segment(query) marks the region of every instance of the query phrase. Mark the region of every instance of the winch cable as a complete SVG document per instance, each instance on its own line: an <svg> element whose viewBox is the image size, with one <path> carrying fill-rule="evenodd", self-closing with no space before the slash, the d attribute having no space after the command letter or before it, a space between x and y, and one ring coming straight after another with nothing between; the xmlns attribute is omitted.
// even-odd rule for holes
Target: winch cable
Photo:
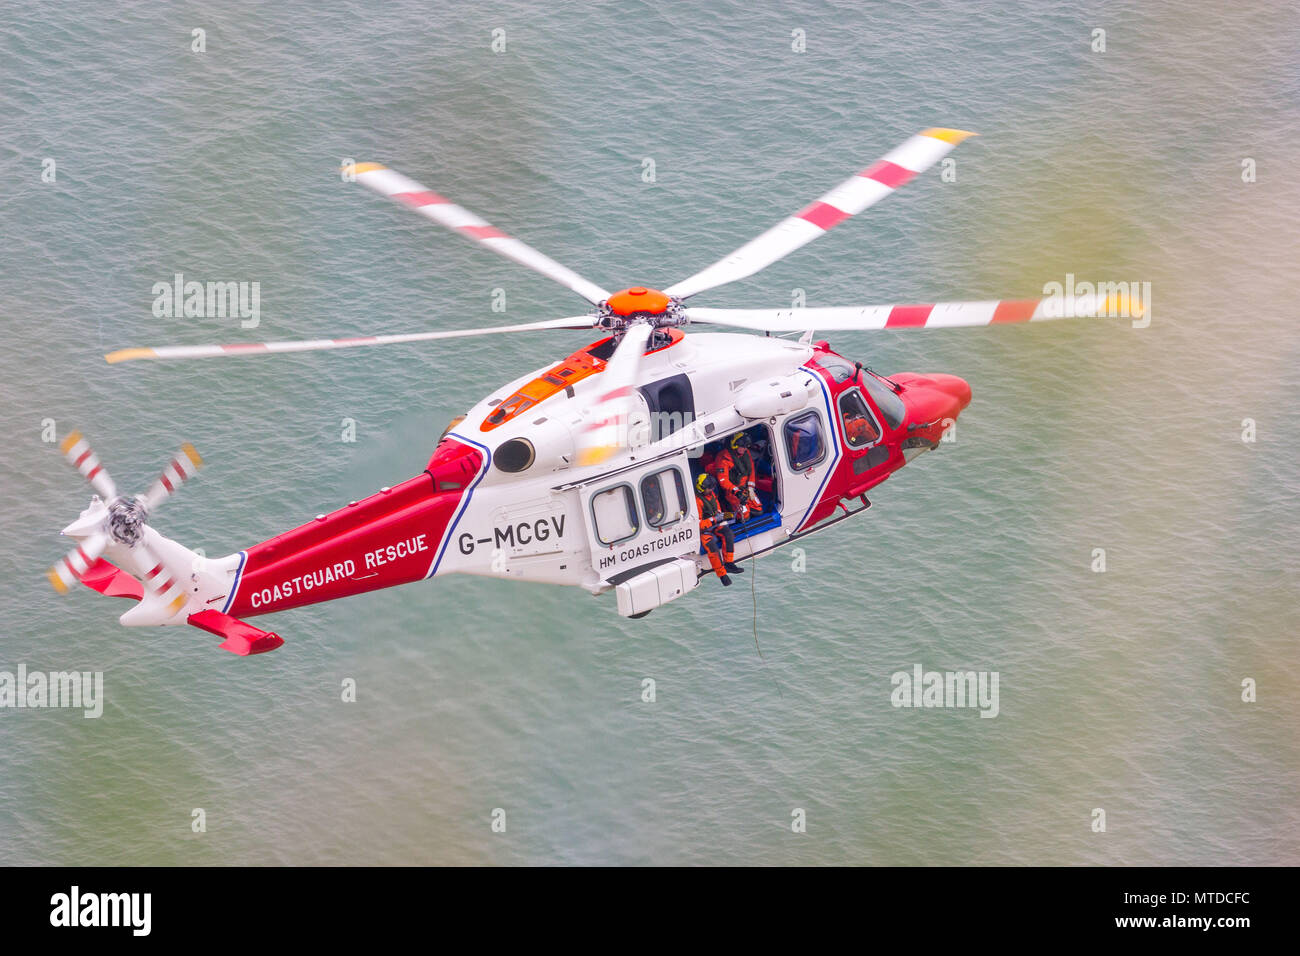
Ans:
<svg viewBox="0 0 1300 956"><path fill-rule="evenodd" d="M753 606L753 634L755 646L761 661L766 669L766 660L759 645L757 626L756 577L757 556L754 551L753 544L751 540L751 565L750 569L751 589L751 594ZM778 694L783 700L783 692L778 681L772 676L773 682L778 690Z"/></svg>

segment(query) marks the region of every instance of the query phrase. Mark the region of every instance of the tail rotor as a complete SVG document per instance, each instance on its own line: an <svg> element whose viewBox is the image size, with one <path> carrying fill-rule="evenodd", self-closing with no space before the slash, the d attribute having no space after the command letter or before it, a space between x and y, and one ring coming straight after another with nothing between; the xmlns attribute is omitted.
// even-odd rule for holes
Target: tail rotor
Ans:
<svg viewBox="0 0 1300 956"><path fill-rule="evenodd" d="M73 584L81 582L109 549L120 547L132 556L145 588L164 603L169 617L180 610L186 599L186 592L144 540L150 514L186 481L198 473L203 461L191 443L185 443L145 494L137 496L121 495L99 458L81 433L74 430L61 444L60 451L97 492L79 518L65 528L62 533L77 540L76 546L47 571L47 578L58 592L67 593Z"/></svg>

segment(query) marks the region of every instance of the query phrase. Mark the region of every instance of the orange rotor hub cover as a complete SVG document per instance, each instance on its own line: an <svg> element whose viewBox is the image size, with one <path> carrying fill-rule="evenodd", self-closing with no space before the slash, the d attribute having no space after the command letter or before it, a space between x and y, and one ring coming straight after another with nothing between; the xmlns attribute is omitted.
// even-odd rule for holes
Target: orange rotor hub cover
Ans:
<svg viewBox="0 0 1300 956"><path fill-rule="evenodd" d="M608 308L614 313L621 316L628 316L638 313L663 314L668 307L672 299L662 291L636 286L614 293L607 301Z"/></svg>

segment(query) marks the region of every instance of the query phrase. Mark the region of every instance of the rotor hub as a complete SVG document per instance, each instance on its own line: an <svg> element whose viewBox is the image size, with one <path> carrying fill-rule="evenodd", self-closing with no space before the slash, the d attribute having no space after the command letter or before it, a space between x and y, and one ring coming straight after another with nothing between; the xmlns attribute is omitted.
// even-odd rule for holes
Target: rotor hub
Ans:
<svg viewBox="0 0 1300 956"><path fill-rule="evenodd" d="M680 300L661 291L641 286L634 286L612 294L599 308L599 327L619 333L633 323L650 323L654 328L675 327L686 323L683 306Z"/></svg>
<svg viewBox="0 0 1300 956"><path fill-rule="evenodd" d="M137 497L119 497L108 505L108 529L114 540L131 547L138 543L141 538L148 519L148 512L143 502Z"/></svg>

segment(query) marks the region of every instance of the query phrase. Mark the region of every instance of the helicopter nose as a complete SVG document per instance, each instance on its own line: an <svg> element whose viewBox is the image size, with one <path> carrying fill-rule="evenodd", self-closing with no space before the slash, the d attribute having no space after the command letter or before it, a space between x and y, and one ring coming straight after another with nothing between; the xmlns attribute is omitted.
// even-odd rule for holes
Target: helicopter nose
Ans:
<svg viewBox="0 0 1300 956"><path fill-rule="evenodd" d="M926 376L932 386L942 392L956 399L959 404L958 411L963 410L968 406L972 398L972 390L970 385L964 380L956 376L944 374L935 374Z"/></svg>
<svg viewBox="0 0 1300 956"><path fill-rule="evenodd" d="M925 375L905 373L891 378L904 387L901 396L907 409L907 426L909 435L935 442L969 404L972 397L972 389L966 381L956 376L944 374Z"/></svg>

